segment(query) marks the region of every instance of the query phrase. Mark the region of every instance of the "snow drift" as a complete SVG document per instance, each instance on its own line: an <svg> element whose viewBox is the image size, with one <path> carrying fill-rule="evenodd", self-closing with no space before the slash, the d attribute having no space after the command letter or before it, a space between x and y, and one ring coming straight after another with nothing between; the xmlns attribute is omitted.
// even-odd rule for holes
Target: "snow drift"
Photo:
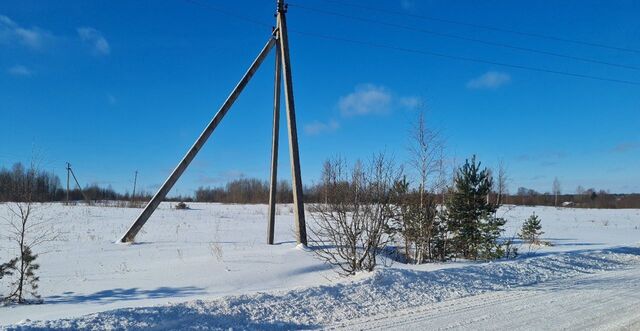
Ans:
<svg viewBox="0 0 640 331"><path fill-rule="evenodd" d="M313 329L344 321L461 297L525 286L609 270L637 267L640 263L640 248L630 247L619 247L610 249L541 255L517 260L475 264L469 266L431 271L423 271L383 268L358 280L341 282L331 285L302 288L285 291L228 296L208 301L196 300L183 303L146 307L118 309L75 318L46 321L28 321L4 327L5 330L70 329L94 330L111 329L194 329L203 330L242 329Z"/></svg>

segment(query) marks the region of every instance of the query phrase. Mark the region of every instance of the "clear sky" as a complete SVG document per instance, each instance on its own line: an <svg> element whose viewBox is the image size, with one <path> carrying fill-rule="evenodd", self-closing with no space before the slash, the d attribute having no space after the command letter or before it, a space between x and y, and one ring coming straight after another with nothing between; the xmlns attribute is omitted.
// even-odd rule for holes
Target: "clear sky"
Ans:
<svg viewBox="0 0 640 331"><path fill-rule="evenodd" d="M402 162L407 157L407 130L419 111L426 111L428 126L440 130L446 141L449 160L461 161L473 154L490 167L502 159L508 168L512 192L519 186L550 192L554 176L559 178L564 192L573 192L578 185L620 192L640 192L640 85L573 77L379 47L316 37L300 31L414 50L611 79L640 82L640 1L488 1L350 0L345 2L387 9L387 14L321 0L293 0L288 15L303 178L305 184L317 181L323 160L329 157L366 158L375 152L386 151ZM17 161L28 161L35 150L45 167L64 178L64 162L70 161L82 184L96 183L124 191L132 186L134 170L140 171L139 184L150 192L159 186L203 129L269 37L276 0L118 1L26 1L3 1L0 10L0 165L8 166ZM217 185L241 176L268 179L269 168L274 58L270 56L171 194L191 194L197 186ZM613 49L485 29L473 25L483 25L628 49ZM290 176L284 121L282 125L279 175L287 180ZM389 23L385 25L324 13L320 10ZM409 16L418 15L471 24L461 25ZM574 57L566 58L512 48L524 48ZM605 64L575 60L575 56L610 63Z"/></svg>

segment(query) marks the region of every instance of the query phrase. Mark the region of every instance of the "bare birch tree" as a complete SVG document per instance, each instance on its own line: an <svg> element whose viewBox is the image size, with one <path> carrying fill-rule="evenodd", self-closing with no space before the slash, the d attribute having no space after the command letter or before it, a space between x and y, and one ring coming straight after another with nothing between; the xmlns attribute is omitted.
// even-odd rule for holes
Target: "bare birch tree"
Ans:
<svg viewBox="0 0 640 331"><path fill-rule="evenodd" d="M553 183L552 191L555 197L555 201L554 204L557 208L558 205L558 202L559 196L561 193L561 185L559 179L556 177L555 176Z"/></svg>
<svg viewBox="0 0 640 331"><path fill-rule="evenodd" d="M507 174L507 170L503 160L501 158L498 163L498 171L496 185L496 205L500 207L503 203L503 197L508 194L507 187L508 178Z"/></svg>
<svg viewBox="0 0 640 331"><path fill-rule="evenodd" d="M426 123L424 112L420 112L410 133L409 155L410 153L409 167L414 172L418 186L417 191L419 199L418 200L417 213L413 213L412 217L405 217L405 221L416 223L412 227L417 233L403 239L406 241L413 241L414 250L412 259L416 263L420 263L431 256L431 243L434 233L436 213L435 194L443 189L446 185L443 172L444 166L444 144L439 132L428 127Z"/></svg>

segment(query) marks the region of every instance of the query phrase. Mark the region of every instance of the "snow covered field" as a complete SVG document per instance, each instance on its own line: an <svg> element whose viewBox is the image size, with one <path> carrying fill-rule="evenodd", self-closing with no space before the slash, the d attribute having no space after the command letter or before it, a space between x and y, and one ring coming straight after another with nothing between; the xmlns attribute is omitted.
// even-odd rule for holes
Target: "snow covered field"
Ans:
<svg viewBox="0 0 640 331"><path fill-rule="evenodd" d="M266 246L266 205L190 204L192 210L174 210L164 202L137 237L139 243L132 245L113 244L140 211L136 209L82 206L44 205L37 212L57 225L64 234L64 240L40 247L40 290L45 304L0 307L0 329L73 328L101 329L106 328L208 329L247 328L344 328L349 329L402 327L407 329L442 328L488 329L529 328L537 324L543 329L640 329L640 210L597 210L538 207L502 208L499 213L508 219L506 236L514 236L524 219L534 211L541 217L545 239L554 246L533 249L530 254L514 260L489 263L462 262L413 266L396 264L350 278L340 278L309 251L296 248L291 206L279 205L276 223L276 246ZM4 259L14 253L5 239L0 239L0 253ZM6 206L0 203L0 215L7 215ZM521 254L529 252L527 245L520 247Z"/></svg>

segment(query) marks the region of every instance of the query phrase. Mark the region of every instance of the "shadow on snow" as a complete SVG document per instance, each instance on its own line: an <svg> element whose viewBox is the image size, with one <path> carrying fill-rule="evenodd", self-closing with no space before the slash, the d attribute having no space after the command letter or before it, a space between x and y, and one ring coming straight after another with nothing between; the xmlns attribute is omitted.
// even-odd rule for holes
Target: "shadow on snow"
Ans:
<svg viewBox="0 0 640 331"><path fill-rule="evenodd" d="M155 289L147 290L136 288L118 288L100 291L90 294L77 294L73 292L66 292L61 295L48 296L44 300L44 304L57 304L92 303L106 304L118 301L129 300L158 299L156 298L174 298L205 294L204 289L187 285L186 287L160 287Z"/></svg>

